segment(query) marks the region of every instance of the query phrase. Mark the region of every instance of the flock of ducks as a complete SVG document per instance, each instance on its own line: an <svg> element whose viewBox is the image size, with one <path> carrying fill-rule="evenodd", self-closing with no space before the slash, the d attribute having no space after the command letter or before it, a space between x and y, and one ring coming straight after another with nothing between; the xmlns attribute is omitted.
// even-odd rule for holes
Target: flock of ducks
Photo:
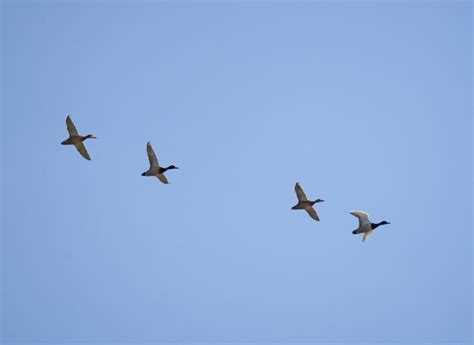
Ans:
<svg viewBox="0 0 474 345"><path fill-rule="evenodd" d="M354 234L364 234L362 241L365 242L375 229L382 225L390 224L391 223L385 220L379 223L374 223L370 221L367 213L362 211L351 211L350 214L358 218L359 222L359 227L351 232ZM308 200L302 188L299 183L296 183L295 190L298 201L296 205L291 208L295 210L303 209L308 213L310 217L317 221L320 221L319 215L313 206L317 203L324 202L324 200L319 198L314 201Z"/></svg>
<svg viewBox="0 0 474 345"><path fill-rule="evenodd" d="M60 144L65 145L74 145L84 159L91 160L90 156L83 142L88 139L97 139L95 135L90 134L85 136L79 134L69 114L66 119L66 124L69 135L69 138L65 140ZM162 183L167 184L169 183L167 178L164 174L167 170L180 169L172 164L167 167L160 166L159 162L150 142L148 142L146 148L150 166L148 170L142 173L141 176L153 176L158 178ZM362 241L365 242L375 229L382 225L390 224L390 222L384 220L378 223L374 223L369 220L369 216L366 212L360 211L351 211L350 214L358 218L359 222L358 228L352 231L352 234L364 234ZM310 217L316 221L321 221L318 213L313 206L317 203L325 202L319 198L313 201L309 200L308 199L299 183L296 183L295 190L298 201L296 205L292 207L292 210L304 210L308 213Z"/></svg>

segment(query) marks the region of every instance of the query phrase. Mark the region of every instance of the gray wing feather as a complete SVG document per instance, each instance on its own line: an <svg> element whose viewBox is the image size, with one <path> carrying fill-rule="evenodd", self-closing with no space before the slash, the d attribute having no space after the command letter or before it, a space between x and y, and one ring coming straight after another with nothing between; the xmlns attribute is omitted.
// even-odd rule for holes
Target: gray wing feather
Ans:
<svg viewBox="0 0 474 345"><path fill-rule="evenodd" d="M305 208L305 210L310 216L312 218L317 221L321 221L320 220L319 216L317 212L313 207L309 206Z"/></svg>
<svg viewBox="0 0 474 345"><path fill-rule="evenodd" d="M372 233L372 231L368 231L370 232L365 232L363 238L363 240L361 241L365 242Z"/></svg>
<svg viewBox="0 0 474 345"><path fill-rule="evenodd" d="M149 160L150 168L159 168L159 163L156 155L149 141L147 144L147 153Z"/></svg>
<svg viewBox="0 0 474 345"><path fill-rule="evenodd" d="M70 116L68 115L66 119L67 130L68 130L70 136L77 136L79 135L77 130Z"/></svg>
<svg viewBox="0 0 474 345"><path fill-rule="evenodd" d="M83 157L88 160L92 160L91 159L87 150L84 144L81 141L81 143L74 144L76 148Z"/></svg>
<svg viewBox="0 0 474 345"><path fill-rule="evenodd" d="M157 177L161 182L165 184L169 184L169 183L165 175L163 174L158 174Z"/></svg>
<svg viewBox="0 0 474 345"><path fill-rule="evenodd" d="M296 183L295 187L295 191L298 199L300 201L307 201L307 198L303 190L299 184L300 183Z"/></svg>
<svg viewBox="0 0 474 345"><path fill-rule="evenodd" d="M368 214L366 212L360 211L351 211L350 214L358 218L359 222L359 227L363 227L365 225L370 224L370 222L368 218Z"/></svg>

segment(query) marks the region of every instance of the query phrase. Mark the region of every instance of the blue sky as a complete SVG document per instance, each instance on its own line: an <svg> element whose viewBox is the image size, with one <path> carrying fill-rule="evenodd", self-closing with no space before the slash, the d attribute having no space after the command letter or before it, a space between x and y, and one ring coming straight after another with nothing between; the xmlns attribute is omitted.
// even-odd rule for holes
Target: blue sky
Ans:
<svg viewBox="0 0 474 345"><path fill-rule="evenodd" d="M2 334L4 342L227 342L472 342L472 68L472 5L468 2L229 2L144 2L139 4L100 2L4 2L2 6ZM65 117L70 113L81 134L95 134L99 139L86 142L92 161L85 161L73 148L59 145L66 138ZM146 141L151 141L162 164L181 167L168 173L169 186L139 175L148 168ZM351 233L358 221L347 212L354 209L367 210L373 221L390 220L392 224L378 229L366 243ZM309 197L327 200L317 206L322 222L316 223L303 212L289 210L297 202L293 188L298 180Z"/></svg>

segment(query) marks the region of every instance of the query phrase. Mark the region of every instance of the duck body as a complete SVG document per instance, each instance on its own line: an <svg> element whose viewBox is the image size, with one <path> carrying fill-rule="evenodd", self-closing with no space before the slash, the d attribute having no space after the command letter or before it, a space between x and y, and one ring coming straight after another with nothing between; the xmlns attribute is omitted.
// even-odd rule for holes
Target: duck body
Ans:
<svg viewBox="0 0 474 345"><path fill-rule="evenodd" d="M151 168L145 172L142 173L142 176L155 176L161 174L162 174L167 171L173 169L179 169L173 165L171 165L167 167L158 167L158 169L156 169L156 167Z"/></svg>
<svg viewBox="0 0 474 345"><path fill-rule="evenodd" d="M152 147L150 142L148 142L147 145L147 154L149 159L150 167L149 169L141 174L141 176L153 176L158 178L162 183L167 184L169 183L167 178L164 174L166 171L174 169L178 169L178 167L171 165L167 167L162 167L160 166L156 155Z"/></svg>
<svg viewBox="0 0 474 345"><path fill-rule="evenodd" d="M310 216L312 218L317 221L321 221L317 212L314 208L313 205L317 203L323 202L325 201L321 199L317 199L314 201L308 200L302 188L299 184L300 183L296 183L295 187L295 191L298 199L298 203L290 209L295 210L304 209Z"/></svg>
<svg viewBox="0 0 474 345"><path fill-rule="evenodd" d="M87 139L98 139L94 135L90 134L85 136L79 135L79 134L69 114L66 119L67 130L69 134L69 138L60 143L63 145L74 145L83 158L88 159L86 160L91 160L90 156L83 142Z"/></svg>
<svg viewBox="0 0 474 345"><path fill-rule="evenodd" d="M386 221L385 220L378 223L374 223L370 221L368 217L369 217L367 213L362 211L351 211L350 214L358 218L359 220L359 227L351 232L353 233L351 234L359 234L363 233L364 235L363 240L361 241L365 242L375 229L382 225L390 224L390 222Z"/></svg>
<svg viewBox="0 0 474 345"><path fill-rule="evenodd" d="M83 136L79 135L75 136L71 136L67 139L60 143L63 145L74 145L79 144L83 142L87 139L96 139L96 137L94 135L90 134L89 135Z"/></svg>
<svg viewBox="0 0 474 345"><path fill-rule="evenodd" d="M304 209L308 207L312 207L315 203L320 202L322 201L316 201L318 200L312 201L307 200L305 201L299 201L296 205L292 207L292 210Z"/></svg>

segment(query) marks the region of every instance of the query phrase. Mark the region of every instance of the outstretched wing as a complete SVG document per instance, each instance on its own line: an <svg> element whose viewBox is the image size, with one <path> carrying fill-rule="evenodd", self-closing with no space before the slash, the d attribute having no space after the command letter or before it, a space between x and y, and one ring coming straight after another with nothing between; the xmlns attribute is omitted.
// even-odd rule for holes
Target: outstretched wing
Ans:
<svg viewBox="0 0 474 345"><path fill-rule="evenodd" d="M70 116L68 115L66 119L67 130L68 130L70 136L77 136L79 135L77 130Z"/></svg>
<svg viewBox="0 0 474 345"><path fill-rule="evenodd" d="M75 146L76 148L83 157L88 160L92 160L91 159L85 146L82 142L75 144Z"/></svg>
<svg viewBox="0 0 474 345"><path fill-rule="evenodd" d="M361 241L365 242L372 233L374 231L367 231L369 232L365 232L363 238L363 240Z"/></svg>
<svg viewBox="0 0 474 345"><path fill-rule="evenodd" d="M307 201L307 198L303 190L299 184L300 183L296 183L295 188L296 196L297 194L298 201Z"/></svg>
<svg viewBox="0 0 474 345"><path fill-rule="evenodd" d="M155 153L149 141L147 144L147 153L149 161L150 167L150 169L155 168L159 168L159 163Z"/></svg>
<svg viewBox="0 0 474 345"><path fill-rule="evenodd" d="M165 175L163 174L158 174L157 177L162 183L167 184L169 183Z"/></svg>
<svg viewBox="0 0 474 345"><path fill-rule="evenodd" d="M351 211L350 214L358 218L359 220L359 227L361 227L365 225L370 224L369 215L366 213L362 211Z"/></svg>
<svg viewBox="0 0 474 345"><path fill-rule="evenodd" d="M317 212L313 207L309 206L307 207L305 207L306 212L310 215L310 217L317 221L321 221L320 220L319 216Z"/></svg>

